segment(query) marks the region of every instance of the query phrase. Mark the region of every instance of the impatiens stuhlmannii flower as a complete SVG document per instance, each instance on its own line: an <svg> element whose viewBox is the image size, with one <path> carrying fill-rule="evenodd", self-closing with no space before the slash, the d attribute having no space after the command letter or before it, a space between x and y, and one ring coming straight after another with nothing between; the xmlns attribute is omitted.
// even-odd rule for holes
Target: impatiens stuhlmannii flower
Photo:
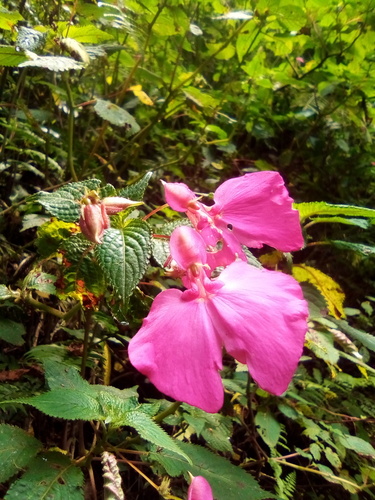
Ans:
<svg viewBox="0 0 375 500"><path fill-rule="evenodd" d="M79 221L79 225L82 233L91 241L98 244L102 243L104 231L110 227L110 222L109 215L113 215L127 208L136 206L142 204L142 202L135 201L122 197L108 197L101 199L98 196L95 192L92 192L81 200L81 215Z"/></svg>
<svg viewBox="0 0 375 500"><path fill-rule="evenodd" d="M187 500L213 500L213 495L211 487L208 481L204 477L200 476L192 477L192 481L189 487Z"/></svg>
<svg viewBox="0 0 375 500"><path fill-rule="evenodd" d="M195 194L184 183L164 183L166 201L174 210L186 213L193 226L198 230L206 243L207 248L211 251L208 258L211 267L227 265L238 258L246 260L241 244L251 248L259 248L266 244L285 252L302 249L304 243L299 218L298 211L292 208L292 200L289 195L282 178L278 172L265 171L247 174L241 177L230 179L219 186L214 195L214 204L210 206L203 204Z"/></svg>
<svg viewBox="0 0 375 500"><path fill-rule="evenodd" d="M184 283L186 290L170 289L161 292L155 299L150 311L141 328L129 344L129 355L131 363L153 383L160 391L177 400L183 401L209 412L218 412L222 405L224 392L219 372L222 368L222 347L239 362L247 365L252 376L261 388L276 395L281 395L287 388L295 371L302 352L307 325L308 310L299 285L291 276L282 273L254 267L242 261L234 262L224 269L217 279L211 280L207 275L207 260L206 245L199 233L190 227L181 226L172 233L170 242L171 254L178 267L185 270Z"/></svg>

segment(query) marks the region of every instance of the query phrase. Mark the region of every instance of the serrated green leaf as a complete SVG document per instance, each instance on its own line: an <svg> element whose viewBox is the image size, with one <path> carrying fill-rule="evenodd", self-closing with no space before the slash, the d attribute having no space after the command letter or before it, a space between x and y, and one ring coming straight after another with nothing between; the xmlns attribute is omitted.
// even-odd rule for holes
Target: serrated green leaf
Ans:
<svg viewBox="0 0 375 500"><path fill-rule="evenodd" d="M3 483L16 474L22 469L26 467L32 458L41 450L43 446L41 442L21 429L10 425L0 424L0 461L1 465L0 470L0 483Z"/></svg>
<svg viewBox="0 0 375 500"><path fill-rule="evenodd" d="M6 45L0 45L0 66L14 67L28 60L26 56L25 56L23 52L16 51L15 47Z"/></svg>
<svg viewBox="0 0 375 500"><path fill-rule="evenodd" d="M371 246L363 244L357 243L353 243L344 241L336 240L329 240L329 243L335 247L344 250L349 250L361 255L365 257L367 257L371 256L375 254L375 246Z"/></svg>
<svg viewBox="0 0 375 500"><path fill-rule="evenodd" d="M157 424L147 415L141 411L130 411L123 414L122 425L127 425L133 427L143 439L157 446L173 452L181 458L190 462L190 458L180 449L180 443L178 444Z"/></svg>
<svg viewBox="0 0 375 500"><path fill-rule="evenodd" d="M314 216L321 215L341 216L356 217L375 218L375 210L366 208L348 205L335 204L331 204L324 202L313 202L309 203L294 203L293 207L299 211L301 221Z"/></svg>
<svg viewBox="0 0 375 500"><path fill-rule="evenodd" d="M65 222L74 222L78 220L80 216L80 206L78 202L81 198L83 198L87 191L99 189L100 184L100 180L92 179L91 180L73 183L67 185L52 193L44 192L40 192L36 197L37 201L51 214Z"/></svg>
<svg viewBox="0 0 375 500"><path fill-rule="evenodd" d="M281 432L281 425L269 409L259 409L256 414L255 419L255 424L260 435L264 441L270 448L275 448L279 440Z"/></svg>
<svg viewBox="0 0 375 500"><path fill-rule="evenodd" d="M306 339L307 345L317 357L325 361L330 364L337 364L340 355L339 351L335 347L333 341L332 335L322 332L316 330L310 329L306 335Z"/></svg>
<svg viewBox="0 0 375 500"><path fill-rule="evenodd" d="M58 278L53 275L35 270L28 274L24 281L23 289L34 289L40 292L48 294L56 294L56 288L54 284Z"/></svg>
<svg viewBox="0 0 375 500"><path fill-rule="evenodd" d="M19 346L24 344L25 340L22 337L26 332L23 324L19 323L7 318L0 318L0 339L5 341L11 344Z"/></svg>
<svg viewBox="0 0 375 500"><path fill-rule="evenodd" d="M98 44L113 39L113 36L110 34L101 30L94 25L87 25L83 26L69 25L66 29L62 34L62 36L71 38L81 43Z"/></svg>
<svg viewBox="0 0 375 500"><path fill-rule="evenodd" d="M152 252L153 256L157 262L160 266L164 266L165 263L170 255L169 238L152 237ZM156 227L154 232L158 235L170 236L174 230L181 225L185 225L192 226L189 220L185 218L172 221L162 225L161 227Z"/></svg>
<svg viewBox="0 0 375 500"><path fill-rule="evenodd" d="M102 414L100 406L98 402L93 396L89 386L87 391L74 388L57 388L49 392L33 397L7 401L4 403L21 403L31 405L49 416L71 420L104 420L105 416Z"/></svg>
<svg viewBox="0 0 375 500"><path fill-rule="evenodd" d="M150 254L151 232L148 224L143 221L136 219L132 219L123 230L110 228L104 232L103 243L96 246L95 251L99 262L109 282L114 288L123 301L129 297L141 278L145 271L147 266Z"/></svg>
<svg viewBox="0 0 375 500"><path fill-rule="evenodd" d="M215 500L237 500L240 498L248 498L252 500L258 500L276 498L273 494L262 490L254 478L242 469L233 465L227 460L220 456L214 454L203 447L187 443L182 442L178 445L190 459L192 464L187 463L186 460L169 451L163 450L150 453L149 459L161 463L165 468L168 474L174 477L184 473L186 476L188 471L194 476L203 476L208 480L212 487Z"/></svg>
<svg viewBox="0 0 375 500"><path fill-rule="evenodd" d="M98 99L94 107L94 109L99 116L112 124L117 126L126 127L126 135L130 136L136 133L140 130L140 127L132 115L122 108L114 104L109 101Z"/></svg>
<svg viewBox="0 0 375 500"><path fill-rule="evenodd" d="M336 216L330 217L318 217L314 218L309 225L320 223L338 223L355 226L365 229L367 229L371 226L371 222L366 219L352 218L347 218Z"/></svg>
<svg viewBox="0 0 375 500"><path fill-rule="evenodd" d="M45 372L45 376L48 386L51 391L57 389L73 389L89 393L92 387L87 381L83 379L79 373L78 368L61 362L57 364L55 360L46 359L42 361Z"/></svg>
<svg viewBox="0 0 375 500"><path fill-rule="evenodd" d="M135 201L139 201L143 199L144 193L146 189L153 174L153 172L147 172L141 179L134 183L124 188L119 191L118 195Z"/></svg>
<svg viewBox="0 0 375 500"><path fill-rule="evenodd" d="M60 453L54 452L50 452L36 458L30 463L27 472L11 486L6 495L4 500L45 500L49 499L58 500L84 500L83 488L83 474L80 468L74 465L69 458Z"/></svg>

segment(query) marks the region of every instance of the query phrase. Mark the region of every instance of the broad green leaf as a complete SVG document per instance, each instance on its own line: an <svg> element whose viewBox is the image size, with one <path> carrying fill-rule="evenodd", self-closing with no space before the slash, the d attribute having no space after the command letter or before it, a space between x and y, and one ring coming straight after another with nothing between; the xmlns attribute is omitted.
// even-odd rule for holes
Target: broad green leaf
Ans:
<svg viewBox="0 0 375 500"><path fill-rule="evenodd" d="M54 452L48 452L34 459L29 465L27 472L19 479L13 483L5 496L5 500L84 500L83 485L84 478L81 469L74 464L68 457L60 453Z"/></svg>
<svg viewBox="0 0 375 500"><path fill-rule="evenodd" d="M327 302L330 313L336 318L345 317L343 306L345 296L340 287L332 278L320 271L310 266L300 264L293 266L292 272L293 276L298 282L308 282L314 285L323 295Z"/></svg>
<svg viewBox="0 0 375 500"><path fill-rule="evenodd" d="M365 257L367 257L375 254L375 246L371 246L363 244L343 241L337 240L329 240L329 243L335 247L344 250L349 250L354 252Z"/></svg>
<svg viewBox="0 0 375 500"><path fill-rule="evenodd" d="M48 294L56 294L56 288L54 284L58 278L56 276L46 273L35 270L28 274L24 281L23 289L34 289L40 292Z"/></svg>
<svg viewBox="0 0 375 500"><path fill-rule="evenodd" d="M122 229L109 229L104 232L103 243L96 246L95 251L99 262L108 280L115 289L122 300L126 300L130 296L146 269L150 255L151 233L149 226L146 222L137 219L133 219L128 222L126 227Z"/></svg>
<svg viewBox="0 0 375 500"><path fill-rule="evenodd" d="M67 223L56 219L49 220L38 228L37 233L38 237L36 241L36 245L42 257L48 257L57 251L63 242L68 241L73 231L77 231L77 226L71 223Z"/></svg>
<svg viewBox="0 0 375 500"><path fill-rule="evenodd" d="M147 415L141 411L130 411L123 414L122 425L125 425L133 427L143 439L157 446L175 453L181 458L190 462L189 456L180 449L180 443L177 444L166 432Z"/></svg>
<svg viewBox="0 0 375 500"><path fill-rule="evenodd" d="M313 218L309 225L310 226L314 224L321 223L339 223L349 225L357 226L366 229L371 226L371 222L366 219L352 218L348 218L336 216L330 217L319 217Z"/></svg>
<svg viewBox="0 0 375 500"><path fill-rule="evenodd" d="M153 174L153 172L147 172L141 179L127 186L119 191L118 196L125 197L135 201L139 201L143 199L144 193L146 189Z"/></svg>
<svg viewBox="0 0 375 500"><path fill-rule="evenodd" d="M43 394L34 397L21 399L10 401L4 403L17 402L31 405L49 416L71 420L104 420L99 403L94 397L90 389L89 385L86 391L75 388L57 388Z"/></svg>
<svg viewBox="0 0 375 500"><path fill-rule="evenodd" d="M78 368L61 362L57 364L55 360L46 359L42 361L45 372L45 377L50 390L61 389L59 388L69 389L73 389L89 393L92 387L87 381L83 379L79 373Z"/></svg>
<svg viewBox="0 0 375 500"><path fill-rule="evenodd" d="M349 449L354 451L359 454L369 456L375 459L375 450L373 446L368 442L359 437L348 435L338 435L338 439L342 445Z"/></svg>
<svg viewBox="0 0 375 500"><path fill-rule="evenodd" d="M266 409L261 409L257 411L255 418L255 424L260 435L264 441L270 448L274 448L277 444L279 440L281 431L281 425L270 410Z"/></svg>
<svg viewBox="0 0 375 500"><path fill-rule="evenodd" d="M10 319L6 318L0 318L0 339L5 341L11 344L19 346L24 344L25 340L21 337L26 333L24 325L22 323L18 323Z"/></svg>
<svg viewBox="0 0 375 500"><path fill-rule="evenodd" d="M41 191L36 197L37 201L51 214L65 222L74 222L78 220L80 216L80 207L78 200L84 197L87 191L99 189L100 184L100 180L92 179L91 180L73 183L71 183L51 193Z"/></svg>
<svg viewBox="0 0 375 500"><path fill-rule="evenodd" d="M163 450L156 452L151 452L149 458L162 464L168 474L174 477L189 472L194 476L203 476L210 482L213 492L215 500L236 500L248 498L252 500L258 500L275 498L275 495L262 490L254 478L242 469L233 465L227 460L220 456L214 454L208 450L202 447L188 443L180 442L179 446L190 459L193 465L191 465L184 459L169 451Z"/></svg>
<svg viewBox="0 0 375 500"><path fill-rule="evenodd" d="M19 21L24 20L23 16L18 12L16 11L11 12L3 8L0 8L0 29L4 30L11 31L13 28L18 22Z"/></svg>
<svg viewBox="0 0 375 500"><path fill-rule="evenodd" d="M33 457L41 450L43 446L41 442L21 429L10 425L0 424L0 461L1 465L0 470L0 484L6 481L14 475L19 473L21 469L25 468Z"/></svg>
<svg viewBox="0 0 375 500"><path fill-rule="evenodd" d="M294 203L293 205L299 212L302 223L307 218L320 215L342 216L355 217L375 218L375 210L366 208L347 205L337 205L324 202L313 202L309 203Z"/></svg>
<svg viewBox="0 0 375 500"><path fill-rule="evenodd" d="M15 47L7 45L0 45L0 66L4 66L13 67L17 66L21 63L27 61L27 57L25 56L23 52L16 51Z"/></svg>
<svg viewBox="0 0 375 500"><path fill-rule="evenodd" d="M122 127L126 127L126 135L130 136L136 133L140 130L140 127L133 116L124 109L114 104L109 101L98 99L94 107L94 109L100 117L114 125Z"/></svg>
<svg viewBox="0 0 375 500"><path fill-rule="evenodd" d="M113 39L112 35L106 32L101 30L94 25L87 25L83 26L73 25L69 25L66 29L62 34L62 36L71 38L81 43L98 44Z"/></svg>

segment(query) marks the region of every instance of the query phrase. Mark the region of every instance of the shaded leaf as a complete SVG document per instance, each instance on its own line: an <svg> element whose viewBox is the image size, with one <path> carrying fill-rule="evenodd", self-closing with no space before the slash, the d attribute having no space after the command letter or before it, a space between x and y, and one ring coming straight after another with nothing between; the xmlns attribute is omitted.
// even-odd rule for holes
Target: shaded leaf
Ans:
<svg viewBox="0 0 375 500"><path fill-rule="evenodd" d="M368 442L359 437L348 435L339 435L338 438L341 444L347 448L354 451L359 454L369 456L375 459L375 450L373 446Z"/></svg>
<svg viewBox="0 0 375 500"><path fill-rule="evenodd" d="M99 116L105 120L109 121L111 124L119 126L126 127L127 131L127 135L131 136L139 131L140 127L132 115L125 110L114 104L109 101L98 99L94 107L94 109Z"/></svg>
<svg viewBox="0 0 375 500"><path fill-rule="evenodd" d="M0 424L0 461L1 465L0 470L0 484L6 481L14 475L19 473L21 469L25 468L33 457L41 450L43 446L41 442L21 429L10 425Z"/></svg>
<svg viewBox="0 0 375 500"><path fill-rule="evenodd" d="M375 255L375 246L371 246L363 244L343 241L337 240L330 240L329 243L335 247L344 250L349 250L361 255L365 257L369 257L370 256Z"/></svg>
<svg viewBox="0 0 375 500"><path fill-rule="evenodd" d="M56 288L54 284L56 281L57 277L53 275L46 273L38 271L33 271L26 276L24 283L24 288L29 289L34 289L38 291L38 292L42 292L48 294L56 294Z"/></svg>
<svg viewBox="0 0 375 500"><path fill-rule="evenodd" d="M267 409L259 409L256 414L255 419L255 424L260 435L264 441L270 448L274 448L277 444L279 440L281 431L281 426L271 411Z"/></svg>
<svg viewBox="0 0 375 500"><path fill-rule="evenodd" d="M66 499L73 500L84 500L83 487L83 474L80 468L75 466L68 457L60 453L54 452L50 452L36 458L30 463L27 472L11 486L6 495L4 500L45 500L49 499L60 500Z"/></svg>
<svg viewBox="0 0 375 500"><path fill-rule="evenodd" d="M56 72L84 69L85 65L73 59L68 57L58 56L39 56L34 54L33 58L18 65L19 68L28 67L41 68ZM30 55L30 51L26 51L27 55Z"/></svg>
<svg viewBox="0 0 375 500"><path fill-rule="evenodd" d="M25 340L21 337L27 333L24 326L22 323L18 323L10 319L6 318L0 318L0 339L5 341L11 344L19 346L24 344Z"/></svg>

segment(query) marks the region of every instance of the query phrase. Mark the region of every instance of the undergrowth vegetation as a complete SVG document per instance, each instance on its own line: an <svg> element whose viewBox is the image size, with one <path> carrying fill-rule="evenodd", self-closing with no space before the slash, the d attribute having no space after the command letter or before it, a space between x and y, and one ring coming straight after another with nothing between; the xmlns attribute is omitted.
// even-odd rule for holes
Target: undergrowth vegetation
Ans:
<svg viewBox="0 0 375 500"><path fill-rule="evenodd" d="M375 78L375 1L291 0L208 0L8 1L0 1L0 229L0 495L7 500L19 498L120 499L186 499L190 473L209 480L215 500L375 498L374 294L375 217L374 92ZM166 205L160 180L185 183L200 196L208 196L227 179L259 171L279 171L298 210L305 240L304 248L291 254L267 247L246 250L249 264L292 275L301 285L310 311L303 355L288 391L279 397L260 389L243 365L224 353L223 381L226 397L220 413L210 413L166 397L129 363L127 349L159 291L183 286L163 269L169 257L168 239L174 229L188 221ZM139 203L109 213L110 227L104 225L99 240L88 238L80 222L83 206L115 197Z"/></svg>

